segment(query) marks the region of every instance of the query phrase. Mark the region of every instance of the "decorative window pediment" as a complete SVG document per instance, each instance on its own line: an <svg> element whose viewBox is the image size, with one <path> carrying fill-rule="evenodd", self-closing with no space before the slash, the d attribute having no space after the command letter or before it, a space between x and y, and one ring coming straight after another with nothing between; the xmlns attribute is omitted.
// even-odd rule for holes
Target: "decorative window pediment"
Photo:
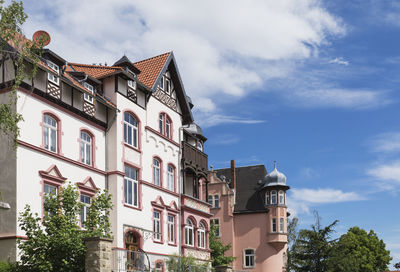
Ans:
<svg viewBox="0 0 400 272"><path fill-rule="evenodd" d="M44 179L52 181L61 185L63 183L67 180L67 178L62 176L61 172L60 171L56 165L51 165L47 170L43 171L44 170L39 171L40 176Z"/></svg>
<svg viewBox="0 0 400 272"><path fill-rule="evenodd" d="M166 205L165 204L161 196L158 196L155 201L151 201L151 203L152 205L157 207L160 208L164 209Z"/></svg>
<svg viewBox="0 0 400 272"><path fill-rule="evenodd" d="M81 191L83 191L88 194L93 195L100 189L95 185L95 184L92 178L90 177L88 177L82 182L77 183L78 187Z"/></svg>

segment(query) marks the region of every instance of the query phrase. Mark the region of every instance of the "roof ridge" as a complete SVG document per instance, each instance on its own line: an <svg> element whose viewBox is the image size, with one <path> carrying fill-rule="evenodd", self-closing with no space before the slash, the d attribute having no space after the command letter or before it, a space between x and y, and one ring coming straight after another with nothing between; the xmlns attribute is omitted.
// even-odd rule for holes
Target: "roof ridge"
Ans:
<svg viewBox="0 0 400 272"><path fill-rule="evenodd" d="M160 55L155 56L142 60L135 62L132 64L136 64L146 61L157 58L158 57L166 55L171 54L172 51L167 52L162 54L158 54Z"/></svg>
<svg viewBox="0 0 400 272"><path fill-rule="evenodd" d="M123 69L119 66L109 66L93 65L88 64L74 63L68 63L69 65L76 66L90 67L95 68L101 68L105 69L103 68L112 69Z"/></svg>
<svg viewBox="0 0 400 272"><path fill-rule="evenodd" d="M240 168L251 167L258 166L262 166L266 167L265 166L264 164L255 164L255 165L239 166L235 166L235 168ZM231 167L228 167L224 168L216 168L212 169L215 171L216 170L220 170L231 169Z"/></svg>

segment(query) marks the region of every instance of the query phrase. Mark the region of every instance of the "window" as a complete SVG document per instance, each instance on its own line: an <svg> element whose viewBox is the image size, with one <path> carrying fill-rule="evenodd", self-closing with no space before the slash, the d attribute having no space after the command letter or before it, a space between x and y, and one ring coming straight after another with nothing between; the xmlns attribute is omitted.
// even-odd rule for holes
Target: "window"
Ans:
<svg viewBox="0 0 400 272"><path fill-rule="evenodd" d="M48 183L44 183L44 196L43 209L44 213L46 211L45 206L47 200L47 196L52 195L53 195L57 194L58 190L58 188L56 186L47 184Z"/></svg>
<svg viewBox="0 0 400 272"><path fill-rule="evenodd" d="M158 263L157 261L155 268L155 272L163 272L163 262L159 261Z"/></svg>
<svg viewBox="0 0 400 272"><path fill-rule="evenodd" d="M185 231L185 244L190 246L194 246L194 227L193 222L189 219L186 220Z"/></svg>
<svg viewBox="0 0 400 272"><path fill-rule="evenodd" d="M161 165L159 160L155 158L153 158L153 183L156 185L160 186L161 184L161 174L160 176L161 170Z"/></svg>
<svg viewBox="0 0 400 272"><path fill-rule="evenodd" d="M126 111L124 114L124 142L136 148L138 148L138 123L136 119L130 114Z"/></svg>
<svg viewBox="0 0 400 272"><path fill-rule="evenodd" d="M171 92L171 81L170 79L166 77L165 80L166 87L165 92L168 94L172 93Z"/></svg>
<svg viewBox="0 0 400 272"><path fill-rule="evenodd" d="M59 77L58 77L52 73L48 72L48 80L53 83L57 85L59 85ZM48 60L46 62L48 66L49 67L55 72L58 74L59 74L59 66Z"/></svg>
<svg viewBox="0 0 400 272"><path fill-rule="evenodd" d="M246 249L244 252L244 267L247 268L254 267L254 264L255 254L253 249Z"/></svg>
<svg viewBox="0 0 400 272"><path fill-rule="evenodd" d="M209 195L208 198L208 202L211 206L211 208L219 208L219 195Z"/></svg>
<svg viewBox="0 0 400 272"><path fill-rule="evenodd" d="M279 191L279 204L285 204L284 196L284 192L283 191Z"/></svg>
<svg viewBox="0 0 400 272"><path fill-rule="evenodd" d="M277 204L277 192L275 191L271 191L271 204Z"/></svg>
<svg viewBox="0 0 400 272"><path fill-rule="evenodd" d="M283 233L284 231L284 218L280 218L280 232Z"/></svg>
<svg viewBox="0 0 400 272"><path fill-rule="evenodd" d="M213 205L213 197L214 196L210 195L208 197L208 202L212 207Z"/></svg>
<svg viewBox="0 0 400 272"><path fill-rule="evenodd" d="M205 248L206 238L205 227L203 223L200 223L199 226L197 233L198 231L198 247L201 248Z"/></svg>
<svg viewBox="0 0 400 272"><path fill-rule="evenodd" d="M277 225L276 218L273 218L272 221L272 232L277 232Z"/></svg>
<svg viewBox="0 0 400 272"><path fill-rule="evenodd" d="M211 225L215 226L215 236L220 237L220 232L219 219L211 219Z"/></svg>
<svg viewBox="0 0 400 272"><path fill-rule="evenodd" d="M159 85L161 90L164 90L164 76L163 76L160 81L160 85Z"/></svg>
<svg viewBox="0 0 400 272"><path fill-rule="evenodd" d="M265 195L265 204L268 205L270 204L270 197L269 192L266 192Z"/></svg>
<svg viewBox="0 0 400 272"><path fill-rule="evenodd" d="M161 241L161 234L162 236L161 229L161 212L158 211L154 211L153 214L153 224L154 240L159 241Z"/></svg>
<svg viewBox="0 0 400 272"><path fill-rule="evenodd" d="M175 170L173 166L172 165L168 165L168 188L170 191L174 191L175 183L174 185L175 181Z"/></svg>
<svg viewBox="0 0 400 272"><path fill-rule="evenodd" d="M172 139L172 122L170 118L164 113L160 113L159 116L159 132L163 135L170 139Z"/></svg>
<svg viewBox="0 0 400 272"><path fill-rule="evenodd" d="M128 80L127 83L128 87L134 90L136 89L136 82L132 80Z"/></svg>
<svg viewBox="0 0 400 272"><path fill-rule="evenodd" d="M135 169L125 165L124 191L124 199L126 204L131 205L135 207L139 207L138 192L138 171Z"/></svg>
<svg viewBox="0 0 400 272"><path fill-rule="evenodd" d="M56 119L55 119L49 115L45 114L43 118L43 123L44 123L43 127L44 147L46 149L53 152L57 152L57 132L58 128L57 127L58 123L57 123Z"/></svg>
<svg viewBox="0 0 400 272"><path fill-rule="evenodd" d="M203 151L203 145L201 141L197 141L197 149L201 151Z"/></svg>
<svg viewBox="0 0 400 272"><path fill-rule="evenodd" d="M89 103L93 104L93 97L90 95L86 93L84 93L84 100L88 102ZM86 89L90 91L91 94L95 93L94 92L94 87L86 82L83 83L85 84L83 84Z"/></svg>
<svg viewBox="0 0 400 272"><path fill-rule="evenodd" d="M87 164L87 165L91 165L92 163L92 137L87 133L83 131L82 130L80 137L80 142L81 162Z"/></svg>
<svg viewBox="0 0 400 272"><path fill-rule="evenodd" d="M175 216L172 215L168 215L168 242L171 243L175 243Z"/></svg>
<svg viewBox="0 0 400 272"><path fill-rule="evenodd" d="M87 215L89 210L91 198L87 195L81 194L80 199L80 200L83 205L83 207L81 207L81 226L84 227L84 224L87 218Z"/></svg>

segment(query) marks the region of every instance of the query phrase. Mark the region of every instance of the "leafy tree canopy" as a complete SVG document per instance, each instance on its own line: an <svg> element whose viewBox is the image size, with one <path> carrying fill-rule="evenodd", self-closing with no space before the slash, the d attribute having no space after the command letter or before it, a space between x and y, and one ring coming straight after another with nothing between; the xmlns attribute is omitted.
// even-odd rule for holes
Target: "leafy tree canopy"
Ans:
<svg viewBox="0 0 400 272"><path fill-rule="evenodd" d="M197 261L194 257L190 256L182 256L184 257L176 256L170 256L166 263L168 268L168 271L175 272L207 272L208 264L208 263L201 262Z"/></svg>
<svg viewBox="0 0 400 272"><path fill-rule="evenodd" d="M220 238L216 236L216 232L217 228L218 227L213 224L211 224L211 229L209 235L209 245L211 252L212 266L214 267L231 264L235 259L235 257L229 256L225 256L225 252L229 250L231 248L231 244L224 245L220 239Z"/></svg>
<svg viewBox="0 0 400 272"><path fill-rule="evenodd" d="M81 209L83 205L79 200L79 194L77 188L70 184L60 189L59 194L51 194L47 196L44 202L44 214L43 218L36 213L32 213L28 204L20 215L19 225L26 234L27 241L19 240L18 245L22 252L18 266L21 271L33 272L68 271L84 271L86 249L83 239L90 237L111 237L109 217L109 212L112 207L111 196L105 192L98 194L92 199L85 224L86 230L81 229L79 225L80 215Z"/></svg>
<svg viewBox="0 0 400 272"><path fill-rule="evenodd" d="M335 246L333 257L331 260L331 271L356 272L377 272L386 271L391 260L390 253L389 251L385 249L385 243L379 239L375 232L371 230L368 232L358 227L353 227L349 229L347 233L342 235Z"/></svg>

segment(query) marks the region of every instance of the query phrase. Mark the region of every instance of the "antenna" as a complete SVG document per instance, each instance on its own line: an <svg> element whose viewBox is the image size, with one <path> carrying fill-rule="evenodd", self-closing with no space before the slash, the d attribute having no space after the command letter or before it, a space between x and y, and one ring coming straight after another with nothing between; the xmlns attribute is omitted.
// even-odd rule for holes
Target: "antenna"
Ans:
<svg viewBox="0 0 400 272"><path fill-rule="evenodd" d="M39 30L35 32L32 37L32 40L37 43L43 42L43 46L47 46L50 42L51 40L50 36L46 31L42 30Z"/></svg>

